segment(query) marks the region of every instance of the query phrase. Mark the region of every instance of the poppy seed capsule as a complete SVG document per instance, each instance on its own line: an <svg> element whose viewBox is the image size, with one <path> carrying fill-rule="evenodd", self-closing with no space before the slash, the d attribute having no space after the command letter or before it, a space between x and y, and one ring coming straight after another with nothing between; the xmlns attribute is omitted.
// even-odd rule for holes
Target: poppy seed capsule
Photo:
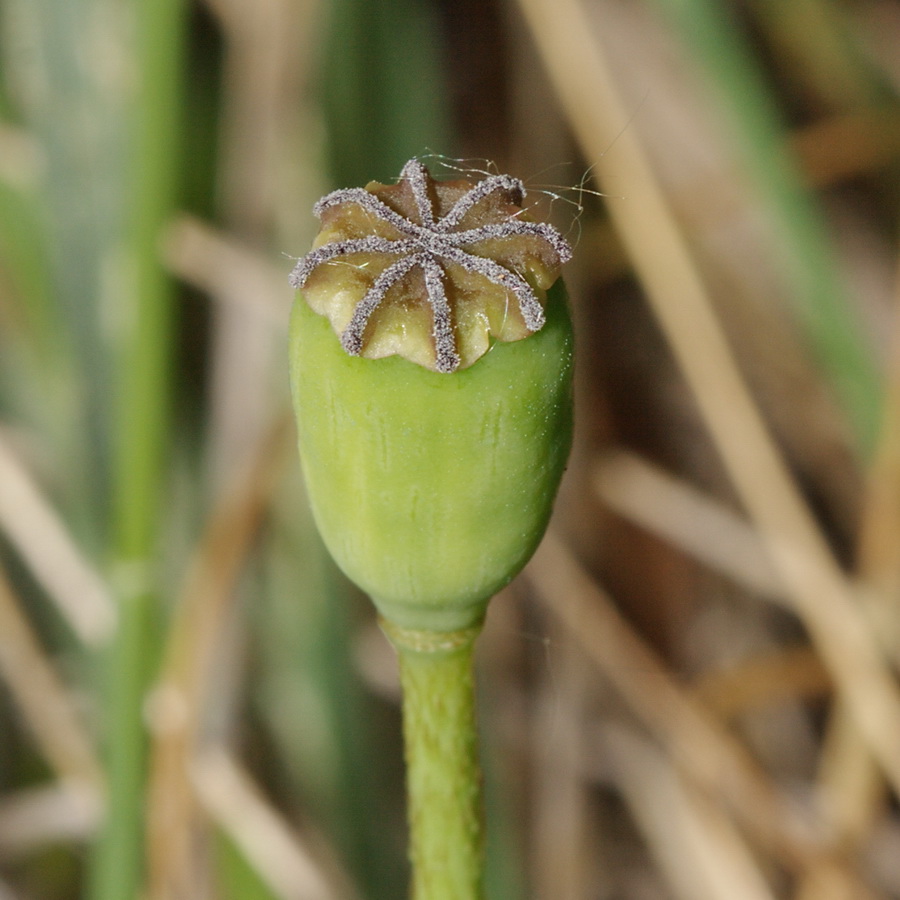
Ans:
<svg viewBox="0 0 900 900"><path fill-rule="evenodd" d="M559 267L570 255L568 245L551 226L526 221L521 213L522 185L505 175L478 182L437 182L414 160L405 167L398 185L334 192L316 206L325 227L313 250L295 268L291 283L301 288L292 313L290 344L292 387L302 464L313 513L327 547L343 571L374 600L383 618L401 628L447 633L480 623L489 598L526 564L544 532L572 442L572 327Z"/></svg>

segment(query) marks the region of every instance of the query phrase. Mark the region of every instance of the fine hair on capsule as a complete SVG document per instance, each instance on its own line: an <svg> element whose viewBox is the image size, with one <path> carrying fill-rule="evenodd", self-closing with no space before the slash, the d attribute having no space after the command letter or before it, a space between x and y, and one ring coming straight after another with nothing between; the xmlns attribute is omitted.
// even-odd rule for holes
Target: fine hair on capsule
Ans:
<svg viewBox="0 0 900 900"><path fill-rule="evenodd" d="M608 195L587 186L594 166L584 169L574 182L549 183L541 180L547 173L557 169L571 168L573 163L560 163L546 168L530 176L521 179L528 197L536 196L548 202L547 211L538 217L546 218L554 214L554 206L562 204L566 211L557 217L568 220L562 233L576 246L581 233L586 197L602 198ZM434 163L440 169L434 174L445 174L477 180L501 174L501 170L494 160L487 158L457 158L429 151L419 157L421 161ZM523 204L523 212L537 206L539 201Z"/></svg>

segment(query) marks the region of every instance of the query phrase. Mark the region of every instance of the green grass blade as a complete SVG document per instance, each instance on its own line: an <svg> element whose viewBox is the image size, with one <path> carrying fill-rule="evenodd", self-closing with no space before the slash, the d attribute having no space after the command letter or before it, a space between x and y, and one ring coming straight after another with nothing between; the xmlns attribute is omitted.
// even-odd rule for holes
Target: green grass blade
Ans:
<svg viewBox="0 0 900 900"><path fill-rule="evenodd" d="M420 0L399 0L382 4L359 0L335 0L330 5L321 75L324 113L329 136L330 170L336 186L363 185L374 179L390 184L407 160L430 150L452 154L449 120L439 49L437 23L433 21L431 7Z"/></svg>
<svg viewBox="0 0 900 900"><path fill-rule="evenodd" d="M106 819L94 854L89 895L96 900L129 900L137 895L141 877L145 737L141 713L149 664L156 648L151 624L157 603L151 561L155 548L159 518L167 423L173 290L159 258L160 233L175 208L179 154L179 123L184 4L181 0L158 0L134 5L139 79L132 136L132 171L127 250L134 294L121 300L132 304L121 339L116 369L119 388L114 449L112 537L120 605L120 628L107 675L111 690L108 764L110 777Z"/></svg>
<svg viewBox="0 0 900 900"><path fill-rule="evenodd" d="M786 147L786 135L779 111L758 63L725 7L710 0L655 0L676 25L686 46L695 53L721 97L722 118L732 130L754 187L769 214L775 233L771 244L781 252L779 260L796 315L864 450L871 450L877 428L880 397L879 374L844 291L822 215Z"/></svg>

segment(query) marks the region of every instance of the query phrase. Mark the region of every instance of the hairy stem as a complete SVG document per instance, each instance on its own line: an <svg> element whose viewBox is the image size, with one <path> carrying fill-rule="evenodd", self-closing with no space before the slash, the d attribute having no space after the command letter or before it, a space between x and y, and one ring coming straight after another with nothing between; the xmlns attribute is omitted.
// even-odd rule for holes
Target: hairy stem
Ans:
<svg viewBox="0 0 900 900"><path fill-rule="evenodd" d="M404 734L406 756L413 900L478 900L482 895L483 845L483 822L480 769L478 763L473 664L473 644L481 627L448 633L400 629L382 623L398 652L403 696Z"/></svg>

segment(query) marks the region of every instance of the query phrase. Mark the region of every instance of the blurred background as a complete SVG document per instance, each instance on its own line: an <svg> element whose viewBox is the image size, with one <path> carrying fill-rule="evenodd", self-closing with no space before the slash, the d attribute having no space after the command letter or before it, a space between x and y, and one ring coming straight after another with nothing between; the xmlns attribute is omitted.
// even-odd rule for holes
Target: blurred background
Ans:
<svg viewBox="0 0 900 900"><path fill-rule="evenodd" d="M576 447L547 539L524 574L494 600L479 650L482 737L488 807L488 897L546 900L851 900L900 897L900 385L897 222L900 199L900 5L883 0L1 0L0 15L0 892L1 900L311 900L404 897L406 878L402 756L395 661L369 606L327 559L305 507L287 391L286 326L292 295L286 276L316 234L311 204L329 189L395 179L405 160L418 155L438 178L506 171L524 179L535 215L551 219L577 248L567 272L579 339Z"/></svg>

